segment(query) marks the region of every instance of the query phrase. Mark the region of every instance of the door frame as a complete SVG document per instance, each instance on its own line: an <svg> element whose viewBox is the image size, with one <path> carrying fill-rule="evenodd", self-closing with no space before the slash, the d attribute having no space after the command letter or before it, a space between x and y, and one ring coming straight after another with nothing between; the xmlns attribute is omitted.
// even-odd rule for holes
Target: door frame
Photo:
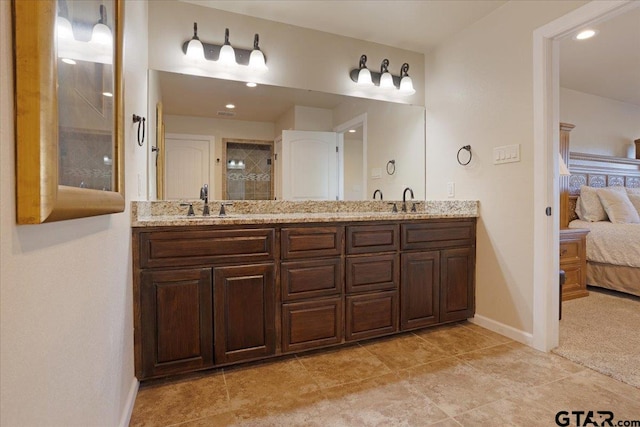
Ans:
<svg viewBox="0 0 640 427"><path fill-rule="evenodd" d="M333 131L342 135L351 128L358 126L362 126L362 146L363 144L362 153L362 169L363 167L362 178L363 191L366 201L368 193L368 187L367 174L368 169L367 160L368 156L367 133L367 113L363 113L345 122L340 124L333 128ZM340 200L344 200L344 138L342 138L339 143L338 162L338 182L339 196Z"/></svg>
<svg viewBox="0 0 640 427"><path fill-rule="evenodd" d="M533 264L533 329L531 346L539 350L548 351L557 346L559 341L559 329L558 312L560 300L558 271L559 267L559 183L558 163L559 139L559 59L560 55L559 40L583 26L592 25L606 20L640 6L640 2L629 0L614 0L605 2L591 2L533 31L533 112L534 136L533 153L534 195ZM545 210L549 205L552 209L552 216L546 216Z"/></svg>

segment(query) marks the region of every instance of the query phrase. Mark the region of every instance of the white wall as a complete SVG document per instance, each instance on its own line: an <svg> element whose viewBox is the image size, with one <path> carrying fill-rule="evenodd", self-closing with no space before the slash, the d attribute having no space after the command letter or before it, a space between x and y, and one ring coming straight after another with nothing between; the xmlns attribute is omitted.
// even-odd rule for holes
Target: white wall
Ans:
<svg viewBox="0 0 640 427"><path fill-rule="evenodd" d="M296 105L294 108L295 130L314 131L332 131L334 124L332 121L332 111L329 109L300 106Z"/></svg>
<svg viewBox="0 0 640 427"><path fill-rule="evenodd" d="M147 156L149 160L148 182L147 189L148 200L157 200L157 192L156 157L156 153L152 151L152 147L157 146L157 105L162 99L162 93L158 74L154 72L148 72L147 81L148 98L146 128L148 144L146 144L147 150Z"/></svg>
<svg viewBox="0 0 640 427"><path fill-rule="evenodd" d="M363 184L363 141L360 139L351 139L345 137L344 142L344 200L366 200L371 196L367 194ZM350 134L345 133L345 136Z"/></svg>
<svg viewBox="0 0 640 427"><path fill-rule="evenodd" d="M146 115L146 2L126 2L125 101L125 125L126 189L127 208L124 213L39 225L17 226L15 222L15 185L13 108L11 2L0 1L0 93L0 235L0 368L1 386L0 426L111 426L126 424L137 386L134 376L132 303L131 240L129 201L138 196L137 174L141 175L142 192L145 188L146 160L145 150L136 145L134 128L130 118L133 113Z"/></svg>
<svg viewBox="0 0 640 427"><path fill-rule="evenodd" d="M475 23L440 46L427 57L426 68L427 143L426 147L427 195L428 199L447 199L447 182L455 182L456 198L480 200L480 216L477 229L476 296L477 314L521 332L531 333L533 329L532 311L533 303L533 177L536 172L533 168L533 91L532 36L533 30L584 4L580 1L510 1L483 19ZM516 163L493 165L492 147L520 143L522 161ZM457 164L456 154L460 147L468 144L472 146L473 160L466 168Z"/></svg>
<svg viewBox="0 0 640 427"><path fill-rule="evenodd" d="M570 151L614 156L635 158L635 147L633 141L640 138L640 106L622 102L607 98L564 88L560 88L560 120L577 126L571 131L570 146Z"/></svg>

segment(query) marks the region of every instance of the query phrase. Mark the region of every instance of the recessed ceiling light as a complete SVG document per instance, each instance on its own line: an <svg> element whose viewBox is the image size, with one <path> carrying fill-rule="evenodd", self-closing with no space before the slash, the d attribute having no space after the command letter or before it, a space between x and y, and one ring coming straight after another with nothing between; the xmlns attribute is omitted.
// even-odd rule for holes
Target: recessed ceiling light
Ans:
<svg viewBox="0 0 640 427"><path fill-rule="evenodd" d="M229 109L234 109L235 107L235 105L230 103L226 105L226 108Z"/></svg>
<svg viewBox="0 0 640 427"><path fill-rule="evenodd" d="M357 131L355 129L351 129L347 132L351 133L355 133Z"/></svg>
<svg viewBox="0 0 640 427"><path fill-rule="evenodd" d="M257 86L257 84L253 82L247 82L246 85L248 87L253 88Z"/></svg>
<svg viewBox="0 0 640 427"><path fill-rule="evenodd" d="M102 92L103 96L108 97L113 97L113 94L109 92L103 92L103 94Z"/></svg>
<svg viewBox="0 0 640 427"><path fill-rule="evenodd" d="M579 40L585 40L593 37L599 32L596 30L590 29L586 29L581 31L574 37L574 39Z"/></svg>
<svg viewBox="0 0 640 427"><path fill-rule="evenodd" d="M67 64L74 65L76 64L76 61L72 60L74 59L66 58L62 58L61 61Z"/></svg>

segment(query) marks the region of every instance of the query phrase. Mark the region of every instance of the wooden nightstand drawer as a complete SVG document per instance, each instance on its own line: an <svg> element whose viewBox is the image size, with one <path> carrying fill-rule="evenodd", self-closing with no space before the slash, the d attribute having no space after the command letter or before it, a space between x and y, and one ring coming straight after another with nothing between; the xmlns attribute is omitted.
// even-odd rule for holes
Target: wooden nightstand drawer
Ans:
<svg viewBox="0 0 640 427"><path fill-rule="evenodd" d="M576 229L562 229L560 232L560 243L559 247L560 265L560 269L565 271L565 282L562 288L562 300L566 300L580 297L587 296L588 292L586 286L586 236L590 230Z"/></svg>
<svg viewBox="0 0 640 427"><path fill-rule="evenodd" d="M560 242L560 262L575 262L580 261L581 257L582 247L581 241L576 241Z"/></svg>

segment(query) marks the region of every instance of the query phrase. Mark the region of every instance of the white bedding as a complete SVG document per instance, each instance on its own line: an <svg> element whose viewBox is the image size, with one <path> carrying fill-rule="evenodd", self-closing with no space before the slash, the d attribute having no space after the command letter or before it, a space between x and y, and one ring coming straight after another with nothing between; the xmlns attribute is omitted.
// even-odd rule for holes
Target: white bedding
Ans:
<svg viewBox="0 0 640 427"><path fill-rule="evenodd" d="M632 267L640 267L640 224L613 224L608 221L589 222L580 220L574 220L569 224L569 228L587 228L591 232L587 235L586 256L588 261Z"/></svg>

